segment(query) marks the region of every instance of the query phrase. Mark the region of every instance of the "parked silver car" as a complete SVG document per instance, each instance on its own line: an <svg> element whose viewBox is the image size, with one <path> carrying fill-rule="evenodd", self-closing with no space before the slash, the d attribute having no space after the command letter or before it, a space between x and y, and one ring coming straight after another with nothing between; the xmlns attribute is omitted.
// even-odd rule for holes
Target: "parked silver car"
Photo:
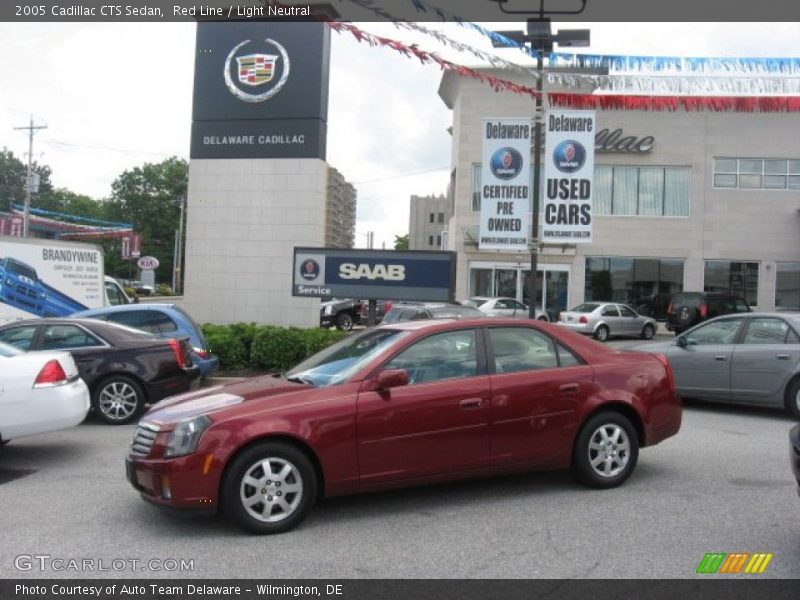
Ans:
<svg viewBox="0 0 800 600"><path fill-rule="evenodd" d="M612 336L640 337L644 339L651 339L655 334L657 327L657 323L653 318L641 315L625 304L605 302L586 302L560 314L558 324L569 328L579 333L591 335L599 341L605 341Z"/></svg>
<svg viewBox="0 0 800 600"><path fill-rule="evenodd" d="M721 316L700 324L667 342L635 346L625 349L663 353L673 368L677 391L683 397L725 402L778 407L784 407L795 416L800 418L800 314L784 313L743 313Z"/></svg>
<svg viewBox="0 0 800 600"><path fill-rule="evenodd" d="M529 308L524 304L510 297L495 297L475 296L469 298L464 304L473 306L477 308L483 313L491 317L514 318L526 319L529 318ZM548 315L537 307L535 310L536 320L549 321Z"/></svg>

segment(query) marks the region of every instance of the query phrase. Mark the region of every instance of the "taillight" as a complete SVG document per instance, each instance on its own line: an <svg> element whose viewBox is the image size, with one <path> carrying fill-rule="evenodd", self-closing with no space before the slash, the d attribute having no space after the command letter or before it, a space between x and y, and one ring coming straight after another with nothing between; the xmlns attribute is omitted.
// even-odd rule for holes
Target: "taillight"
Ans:
<svg viewBox="0 0 800 600"><path fill-rule="evenodd" d="M588 320L586 316L581 316L579 319L579 323L582 324L587 324L588 322Z"/></svg>
<svg viewBox="0 0 800 600"><path fill-rule="evenodd" d="M181 347L180 342L174 339L168 339L169 343L172 348L176 358L179 368L184 368L186 364L185 358Z"/></svg>
<svg viewBox="0 0 800 600"><path fill-rule="evenodd" d="M208 358L210 354L209 352L201 348L197 347L193 347L193 352L199 356L200 357L204 359Z"/></svg>
<svg viewBox="0 0 800 600"><path fill-rule="evenodd" d="M675 383L673 371L669 362L667 358L664 354L659 354L655 353L653 354L664 366L666 371L671 392L674 393L676 388Z"/></svg>
<svg viewBox="0 0 800 600"><path fill-rule="evenodd" d="M707 318L707 305L705 304L701 304L699 308L700 315L703 319Z"/></svg>
<svg viewBox="0 0 800 600"><path fill-rule="evenodd" d="M67 382L67 377L65 372L58 360L52 359L45 364L35 379L33 387L46 387L59 385Z"/></svg>
<svg viewBox="0 0 800 600"><path fill-rule="evenodd" d="M666 312L668 314L672 314L672 303L670 302L667 307Z"/></svg>
<svg viewBox="0 0 800 600"><path fill-rule="evenodd" d="M384 307L384 314L389 313L387 312L391 309L392 305L390 302L385 302Z"/></svg>

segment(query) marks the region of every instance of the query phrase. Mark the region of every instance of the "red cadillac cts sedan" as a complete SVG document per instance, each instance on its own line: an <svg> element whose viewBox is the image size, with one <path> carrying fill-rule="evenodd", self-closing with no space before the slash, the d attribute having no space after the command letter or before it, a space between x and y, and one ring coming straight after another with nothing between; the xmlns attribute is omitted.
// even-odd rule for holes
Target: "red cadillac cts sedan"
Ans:
<svg viewBox="0 0 800 600"><path fill-rule="evenodd" d="M391 487L409 486L491 474L571 467L580 481L597 489L618 486L633 473L640 447L654 445L679 431L682 410L668 362L662 355L616 351L558 326L536 321L478 319L455 321L419 321L388 325L354 334L301 363L283 377L262 377L176 396L157 405L139 422L127 460L127 478L146 500L169 507L219 509L247 531L273 534L293 528L307 516L317 498Z"/></svg>

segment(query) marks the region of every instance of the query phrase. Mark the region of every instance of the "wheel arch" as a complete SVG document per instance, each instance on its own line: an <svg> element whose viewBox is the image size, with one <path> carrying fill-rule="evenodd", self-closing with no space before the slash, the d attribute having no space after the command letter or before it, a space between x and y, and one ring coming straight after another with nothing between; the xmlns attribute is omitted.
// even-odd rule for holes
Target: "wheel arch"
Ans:
<svg viewBox="0 0 800 600"><path fill-rule="evenodd" d="M792 386L796 383L800 381L800 372L793 374L786 383L783 389L783 395L782 393L785 408L790 409L791 400L789 396Z"/></svg>
<svg viewBox="0 0 800 600"><path fill-rule="evenodd" d="M292 446L303 452L310 461L314 468L317 481L317 499L324 497L325 484L324 471L320 460L313 448L303 440L294 436L282 433L278 434L266 433L249 440L240 446L232 453L227 457L223 471L219 481L218 496L221 503L223 496L223 489L226 483L229 467L240 455L254 446L267 442L282 442Z"/></svg>
<svg viewBox="0 0 800 600"><path fill-rule="evenodd" d="M584 416L578 431L593 417L604 412L615 412L624 416L631 422L635 429L638 437L639 447L646 447L646 440L645 427L641 416L635 408L629 404L624 402L623 401L605 403L596 407L586 414ZM575 445L579 436L577 434L573 443L573 456L575 451Z"/></svg>

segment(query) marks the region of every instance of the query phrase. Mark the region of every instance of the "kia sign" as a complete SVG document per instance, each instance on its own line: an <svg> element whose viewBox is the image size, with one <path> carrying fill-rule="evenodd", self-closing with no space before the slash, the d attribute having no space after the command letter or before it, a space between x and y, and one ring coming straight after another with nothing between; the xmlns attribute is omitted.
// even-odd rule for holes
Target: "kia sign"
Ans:
<svg viewBox="0 0 800 600"><path fill-rule="evenodd" d="M483 125L483 153L480 194L481 202L479 245L481 250L527 251L530 220L531 183L530 178L530 146L531 130L530 119L485 119Z"/></svg>
<svg viewBox="0 0 800 600"><path fill-rule="evenodd" d="M294 249L292 296L311 297L328 297L393 300L405 300L451 302L454 296L456 256L454 252L365 250L298 247Z"/></svg>
<svg viewBox="0 0 800 600"><path fill-rule="evenodd" d="M157 269L159 265L159 261L155 257L149 256L141 257L137 260L137 266L139 269L144 271Z"/></svg>
<svg viewBox="0 0 800 600"><path fill-rule="evenodd" d="M546 119L545 173L545 188L543 231L543 242L548 243L590 243L592 239L592 208L596 119L594 111L558 111L550 110Z"/></svg>

